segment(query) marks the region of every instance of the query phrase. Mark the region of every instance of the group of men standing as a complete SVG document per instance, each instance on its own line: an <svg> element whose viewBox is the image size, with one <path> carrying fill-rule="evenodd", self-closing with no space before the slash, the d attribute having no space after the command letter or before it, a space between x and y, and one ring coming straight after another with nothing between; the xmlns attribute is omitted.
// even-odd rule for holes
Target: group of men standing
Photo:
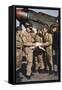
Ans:
<svg viewBox="0 0 62 90"><path fill-rule="evenodd" d="M31 24L27 23L26 22L25 27L26 29L23 33L22 30L18 29L16 32L16 68L20 66L21 66L22 62L21 64L23 56L27 57L26 58L27 63L26 68L26 78L29 79L30 79L31 76L33 71L32 70L33 65L34 67L34 71L36 72L43 73L47 73L52 74L54 70L53 57L53 55L54 51L52 47L53 45L53 34L49 33L49 29L48 25L44 25L39 29L37 29L37 33L35 33L32 29L32 28ZM56 29L56 27L53 27L52 30Z"/></svg>

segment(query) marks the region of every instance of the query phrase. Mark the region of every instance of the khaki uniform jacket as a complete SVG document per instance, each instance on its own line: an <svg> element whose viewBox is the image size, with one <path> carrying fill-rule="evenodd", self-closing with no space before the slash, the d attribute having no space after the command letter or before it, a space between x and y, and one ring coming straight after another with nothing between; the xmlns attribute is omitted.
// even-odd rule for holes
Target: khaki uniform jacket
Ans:
<svg viewBox="0 0 62 90"><path fill-rule="evenodd" d="M31 52L31 50L30 46L32 46L32 44L34 41L33 34L31 33L27 33L29 32L25 31L22 36L23 43L24 47L25 54L27 54Z"/></svg>
<svg viewBox="0 0 62 90"><path fill-rule="evenodd" d="M49 53L47 54L51 56L52 54L52 42L53 42L52 38L52 34L48 33L47 32L45 36L44 34L44 40L46 43L47 41L49 45L46 47L46 52Z"/></svg>
<svg viewBox="0 0 62 90"><path fill-rule="evenodd" d="M37 42L41 42L39 43L43 42L42 36L41 38L40 36L36 34L35 37L35 41Z"/></svg>

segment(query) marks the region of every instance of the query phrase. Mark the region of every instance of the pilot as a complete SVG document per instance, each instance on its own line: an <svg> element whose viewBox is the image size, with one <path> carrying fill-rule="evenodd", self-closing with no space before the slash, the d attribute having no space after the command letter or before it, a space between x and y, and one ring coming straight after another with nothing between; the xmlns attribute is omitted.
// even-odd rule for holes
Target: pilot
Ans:
<svg viewBox="0 0 62 90"><path fill-rule="evenodd" d="M23 48L25 49L23 49L25 53L27 62L26 73L26 78L29 79L31 78L32 71L33 59L33 51L31 47L35 46L34 45L34 42L33 44L34 40L32 36L32 30L31 26L32 28L31 24L27 23L25 24L26 30L26 32L25 30L22 36L23 44Z"/></svg>
<svg viewBox="0 0 62 90"><path fill-rule="evenodd" d="M18 73L17 73L20 79L23 77L21 76L19 76L19 74L21 72L18 72L21 67L22 59L22 48L23 44L22 40L21 36L22 38L22 32L20 28L17 28L16 31L16 70Z"/></svg>
<svg viewBox="0 0 62 90"><path fill-rule="evenodd" d="M46 56L45 56L47 71L48 69L50 75L51 74L53 73L53 65L52 52L52 42L53 44L52 33L51 35L48 31L49 28L48 25L44 25L43 32L43 38L44 44L43 45L45 48L46 52Z"/></svg>
<svg viewBox="0 0 62 90"><path fill-rule="evenodd" d="M43 55L44 52L42 48L38 46L37 46L34 51L35 61L35 71L38 72L39 70L39 73L44 72L44 68ZM36 34L35 37L35 42L43 43L42 30L43 32L42 28L40 29L38 29Z"/></svg>

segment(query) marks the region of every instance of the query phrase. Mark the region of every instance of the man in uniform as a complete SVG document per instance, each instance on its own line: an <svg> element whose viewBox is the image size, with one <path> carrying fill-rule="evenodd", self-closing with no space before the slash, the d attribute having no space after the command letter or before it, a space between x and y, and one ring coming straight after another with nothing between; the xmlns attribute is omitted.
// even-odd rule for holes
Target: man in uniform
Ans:
<svg viewBox="0 0 62 90"><path fill-rule="evenodd" d="M18 76L20 79L19 72L20 74L19 69L21 68L21 64L22 60L21 62L22 58L22 48L23 44L22 40L21 36L22 38L22 32L19 27L18 29L17 27L16 32L16 75L17 73L16 78ZM22 76L21 75L21 77L22 77Z"/></svg>
<svg viewBox="0 0 62 90"><path fill-rule="evenodd" d="M22 36L23 44L23 49L25 53L27 61L26 74L26 78L29 79L30 79L32 72L33 58L33 52L32 47L34 46L34 42L33 44L34 40L32 36L32 32L31 34L32 30L31 25L28 23L25 24L26 28L26 31L24 32Z"/></svg>
<svg viewBox="0 0 62 90"><path fill-rule="evenodd" d="M50 74L52 74L53 70L53 65L52 52L52 41L53 43L52 38L52 34L48 33L48 25L44 25L43 32L43 38L44 42L42 46L45 47L46 52L45 55L46 55L45 58L47 64L46 65L47 69L48 69Z"/></svg>
<svg viewBox="0 0 62 90"><path fill-rule="evenodd" d="M59 52L58 54L59 50L59 46L60 40L60 35L58 34L60 34L58 30L58 28L56 24L52 24L50 27L51 31L52 31L53 39L53 46L52 44L53 48L53 58L54 70L55 75L57 75L58 69L58 64Z"/></svg>
<svg viewBox="0 0 62 90"><path fill-rule="evenodd" d="M35 61L35 70L36 72L39 71L39 73L44 72L44 66L43 57L44 49L42 49L42 48L38 46L39 47L36 47L34 51ZM35 42L43 43L42 30L43 29L38 29L36 34L35 37Z"/></svg>

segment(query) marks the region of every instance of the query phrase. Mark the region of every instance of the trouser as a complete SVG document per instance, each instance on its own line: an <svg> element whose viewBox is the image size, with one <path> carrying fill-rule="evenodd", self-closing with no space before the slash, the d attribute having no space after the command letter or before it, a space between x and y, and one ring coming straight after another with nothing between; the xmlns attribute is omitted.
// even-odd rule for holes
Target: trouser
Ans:
<svg viewBox="0 0 62 90"><path fill-rule="evenodd" d="M26 73L27 76L30 76L32 72L32 68L33 60L33 53L32 49L28 48L24 49L26 50L26 58L27 62Z"/></svg>
<svg viewBox="0 0 62 90"><path fill-rule="evenodd" d="M37 71L39 69L44 69L44 65L43 58L43 51L37 47L34 51L35 61L35 70Z"/></svg>
<svg viewBox="0 0 62 90"><path fill-rule="evenodd" d="M53 52L53 59L54 71L56 71L57 73L58 69L58 61L59 55L57 47L56 49L52 49L55 51L55 55Z"/></svg>
<svg viewBox="0 0 62 90"><path fill-rule="evenodd" d="M16 81L19 81L22 77L22 73L21 72L20 69L22 65L22 48L21 50L18 46L16 49ZM21 74L20 76L20 72Z"/></svg>
<svg viewBox="0 0 62 90"><path fill-rule="evenodd" d="M16 69L19 68L21 68L21 64L22 60L21 62L22 58L22 50L20 48L16 48Z"/></svg>
<svg viewBox="0 0 62 90"><path fill-rule="evenodd" d="M44 69L44 65L43 58L43 54L35 56L35 70L37 71L39 69Z"/></svg>
<svg viewBox="0 0 62 90"><path fill-rule="evenodd" d="M45 65L45 68L48 70L53 70L53 63L52 54L47 54L49 53L45 52L44 59L45 63L44 61Z"/></svg>

